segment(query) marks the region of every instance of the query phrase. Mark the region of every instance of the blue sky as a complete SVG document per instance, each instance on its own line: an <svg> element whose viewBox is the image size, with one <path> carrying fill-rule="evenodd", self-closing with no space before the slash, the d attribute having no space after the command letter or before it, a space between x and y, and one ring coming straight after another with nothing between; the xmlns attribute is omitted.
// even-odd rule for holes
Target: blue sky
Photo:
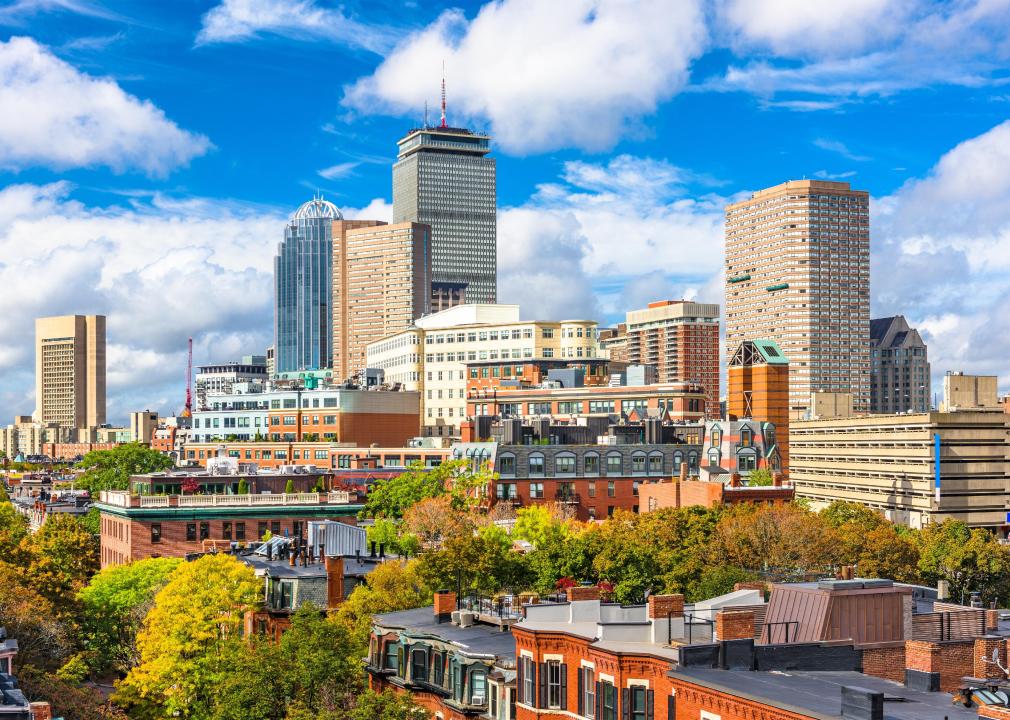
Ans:
<svg viewBox="0 0 1010 720"><path fill-rule="evenodd" d="M425 100L434 118L444 61L450 121L492 132L498 157L500 298L521 303L528 317L590 316L609 323L651 299L686 296L721 302L722 205L742 194L795 177L841 178L872 194L873 306L876 315L903 313L927 335L935 375L951 368L998 374L1010 386L1006 273L1010 260L1010 41L1010 1L968 0L937 4L912 0L854 0L830 5L799 0L676 0L461 3L333 2L326 0L0 0L0 332L0 408L8 415L32 411L32 319L38 315L101 311L109 316L111 416L121 420L130 409L178 410L182 392L185 339L194 335L197 363L261 351L271 341L271 258L286 216L317 189L352 216L388 217L394 140L422 118Z"/></svg>

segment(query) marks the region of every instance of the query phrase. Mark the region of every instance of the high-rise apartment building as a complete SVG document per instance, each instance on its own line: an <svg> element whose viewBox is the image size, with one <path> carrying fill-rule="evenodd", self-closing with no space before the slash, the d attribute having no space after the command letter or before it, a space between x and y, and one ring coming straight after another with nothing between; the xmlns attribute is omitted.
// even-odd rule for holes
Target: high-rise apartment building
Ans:
<svg viewBox="0 0 1010 720"><path fill-rule="evenodd" d="M94 427L106 423L106 317L101 315L71 315L36 319L36 404L35 419L42 423L55 423L68 428Z"/></svg>
<svg viewBox="0 0 1010 720"><path fill-rule="evenodd" d="M910 328L903 315L870 320L870 333L872 366L871 373L871 412L889 414L901 412L928 412L931 407L931 378L926 345L916 329Z"/></svg>
<svg viewBox="0 0 1010 720"><path fill-rule="evenodd" d="M360 373L366 366L366 345L407 329L413 321L429 312L431 297L431 230L427 225L408 222L391 225L373 224L334 232L333 241L333 360L334 374L340 381Z"/></svg>
<svg viewBox="0 0 1010 720"><path fill-rule="evenodd" d="M644 309L626 313L627 361L634 365L651 365L656 368L658 381L662 383L691 382L703 385L706 393L706 412L710 418L719 416L720 367L719 346L719 305L667 300L651 303Z"/></svg>
<svg viewBox="0 0 1010 720"><path fill-rule="evenodd" d="M431 226L432 270L432 307L440 309L463 303L493 303L497 302L496 253L496 160L487 156L490 151L490 137L464 129L447 127L443 116L442 126L410 130L398 143L398 159L393 168L393 223L416 222Z"/></svg>
<svg viewBox="0 0 1010 720"><path fill-rule="evenodd" d="M767 339L775 341L790 361L790 402L793 408L808 408L811 392L851 392L857 413L870 410L869 303L869 193L852 190L847 182L791 181L757 192L748 199L726 206L726 349L731 354L746 340Z"/></svg>

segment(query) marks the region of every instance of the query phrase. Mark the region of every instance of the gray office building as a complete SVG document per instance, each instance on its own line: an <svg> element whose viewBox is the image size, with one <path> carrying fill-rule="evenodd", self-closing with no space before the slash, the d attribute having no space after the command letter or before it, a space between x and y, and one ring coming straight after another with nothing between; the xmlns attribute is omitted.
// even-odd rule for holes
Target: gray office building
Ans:
<svg viewBox="0 0 1010 720"><path fill-rule="evenodd" d="M283 241L279 244L274 263L275 285L275 373L329 368L331 364L332 342L332 243L333 223L342 219L341 212L331 203L317 197L299 207L286 227Z"/></svg>
<svg viewBox="0 0 1010 720"><path fill-rule="evenodd" d="M496 161L487 156L490 151L490 137L459 128L448 127L442 126L413 129L398 142L398 159L393 168L393 223L412 222L423 223L431 226L432 288L432 312L463 303L497 303L496 250Z"/></svg>
<svg viewBox="0 0 1010 720"><path fill-rule="evenodd" d="M930 411L931 379L926 345L917 331L910 327L903 315L883 318L872 319L870 324L871 344L871 413L890 414L909 411L918 413Z"/></svg>

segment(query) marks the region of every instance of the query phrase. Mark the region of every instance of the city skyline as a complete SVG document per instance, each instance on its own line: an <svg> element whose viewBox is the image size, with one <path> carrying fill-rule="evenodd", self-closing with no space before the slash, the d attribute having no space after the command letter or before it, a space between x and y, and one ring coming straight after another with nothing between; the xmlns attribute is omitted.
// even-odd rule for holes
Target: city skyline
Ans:
<svg viewBox="0 0 1010 720"><path fill-rule="evenodd" d="M498 170L499 301L521 303L526 317L592 317L607 325L652 301L681 297L722 304L722 208L756 190L801 177L844 179L871 193L872 317L904 314L929 345L932 369L999 374L1006 390L1002 269L1010 227L1010 133L1000 81L1008 63L994 45L1007 11L878 4L836 9L829 18L794 13L785 24L771 22L788 3L774 3L768 18L753 17L743 2L727 2L708 20L690 3L678 3L676 13L648 3L610 35L590 32L597 21L622 20L620 10L603 1L548 9L524 2L407 8L296 1L205 2L171 13L154 3L22 2L0 7L0 95L26 111L6 121L0 156L0 284L7 288L0 323L8 344L0 356L0 402L11 416L33 409L32 323L37 316L104 313L109 319L109 418L120 422L132 408L178 411L183 401L186 337L195 337L197 364L262 353L272 337L272 256L287 217L318 189L350 218L390 220L395 141L422 121L426 99L434 123L444 59L449 123L492 134ZM58 105L109 130L86 138L59 119ZM584 68L561 67L553 52L576 42ZM284 11L242 15L242 4ZM496 34L512 47L495 62ZM518 56L551 73L533 72L513 62ZM974 41L945 54L942 68L930 54ZM546 29L572 40L544 43ZM281 112L295 92L299 113ZM630 51L630 68L614 61ZM866 26L888 30L868 38Z"/></svg>

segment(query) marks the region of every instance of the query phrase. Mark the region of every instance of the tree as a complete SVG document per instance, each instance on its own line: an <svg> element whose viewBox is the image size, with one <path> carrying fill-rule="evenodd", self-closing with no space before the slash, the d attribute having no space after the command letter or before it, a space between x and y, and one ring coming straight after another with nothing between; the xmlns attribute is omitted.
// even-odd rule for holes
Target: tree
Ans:
<svg viewBox="0 0 1010 720"><path fill-rule="evenodd" d="M435 588L455 588L458 580L464 590L487 594L507 589L519 590L530 587L532 579L523 556L512 550L513 541L506 531L495 525L489 525L481 528L471 537L459 536L447 539L440 550L423 552L419 558L419 571L428 586Z"/></svg>
<svg viewBox="0 0 1010 720"><path fill-rule="evenodd" d="M248 566L230 555L210 554L178 567L164 588L159 591L137 637L140 661L117 686L114 700L133 717L142 718L172 716L199 718L209 717L215 688L225 672L229 671L227 645L237 640L245 612L256 605L262 586Z"/></svg>
<svg viewBox="0 0 1010 720"><path fill-rule="evenodd" d="M419 463L412 464L405 472L393 478L380 480L371 487L362 516L367 517L384 517L399 520L409 508L425 499L449 495L454 508L461 509L475 504L479 496L493 476L485 467L474 472L468 460L454 460L445 462L434 468L426 469Z"/></svg>
<svg viewBox="0 0 1010 720"><path fill-rule="evenodd" d="M139 443L127 443L108 450L97 450L87 453L79 465L85 472L75 481L78 487L89 490L94 496L103 490L124 490L129 488L129 479L131 475L162 471L172 467L172 461L168 456Z"/></svg>
<svg viewBox="0 0 1010 720"><path fill-rule="evenodd" d="M240 478L237 488L237 494L242 495L249 494L249 482L244 478Z"/></svg>
<svg viewBox="0 0 1010 720"><path fill-rule="evenodd" d="M750 471L747 477L747 486L772 486L774 481L774 475L770 470L763 468Z"/></svg>
<svg viewBox="0 0 1010 720"><path fill-rule="evenodd" d="M369 542L373 542L384 547L387 553L404 556L417 555L420 549L420 544L417 538L408 532L404 532L400 525L391 520L383 518L377 518L367 531L367 538Z"/></svg>
<svg viewBox="0 0 1010 720"><path fill-rule="evenodd" d="M40 594L29 583L29 578L22 568L0 561L0 625L6 628L10 636L18 640L19 652L15 662L21 667L30 665L47 670L54 670L61 665L72 650L73 642L73 626L57 609L49 599Z"/></svg>
<svg viewBox="0 0 1010 720"><path fill-rule="evenodd" d="M992 534L983 529L970 529L961 521L947 520L940 524L927 526L919 536L920 559L919 568L926 580L932 583L942 579L949 583L951 595L957 601L967 603L972 592L978 592L985 605L992 601L1005 602L1008 598L1008 583L1010 579L1010 550L1000 544Z"/></svg>
<svg viewBox="0 0 1010 720"><path fill-rule="evenodd" d="M472 535L476 524L470 513L453 508L451 498L443 494L442 496L423 499L407 509L403 514L402 529L416 537L421 546L425 548L438 548L446 538L462 535Z"/></svg>
<svg viewBox="0 0 1010 720"><path fill-rule="evenodd" d="M22 544L29 534L29 527L27 518L16 510L5 492L0 487L0 529L0 558L13 562L18 562Z"/></svg>
<svg viewBox="0 0 1010 720"><path fill-rule="evenodd" d="M79 686L75 683L67 681L57 675L46 672L34 666L24 666L18 669L18 681L27 696L49 702L54 715L69 720L129 720L125 714L117 708L96 688Z"/></svg>
<svg viewBox="0 0 1010 720"><path fill-rule="evenodd" d="M381 693L366 691L360 695L356 704L349 714L349 720L424 720L431 715L426 709L416 704L410 694L387 689Z"/></svg>
<svg viewBox="0 0 1010 720"><path fill-rule="evenodd" d="M423 579L419 570L419 560L412 560L406 563L388 562L379 565L365 577L364 583L357 585L347 599L339 607L336 618L347 626L361 655L365 652L372 616L376 614L425 606L432 602L433 591Z"/></svg>
<svg viewBox="0 0 1010 720"><path fill-rule="evenodd" d="M113 670L126 673L137 662L136 637L144 617L152 605L155 595L167 582L173 572L183 561L177 558L151 558L123 565L106 568L93 577L88 585L81 590L78 597L82 604L81 623L83 646L89 655L89 664L92 671L98 673Z"/></svg>
<svg viewBox="0 0 1010 720"><path fill-rule="evenodd" d="M690 602L695 602L715 597L732 592L737 583L749 582L759 579L757 574L737 567L725 565L715 565L707 568L703 571L698 581L690 586L685 598Z"/></svg>
<svg viewBox="0 0 1010 720"><path fill-rule="evenodd" d="M95 535L80 521L68 514L52 514L43 524L38 532L22 541L22 545L30 556L27 574L33 586L43 595L53 601L58 608L68 611L72 609L78 593L99 568L98 543Z"/></svg>
<svg viewBox="0 0 1010 720"><path fill-rule="evenodd" d="M320 609L307 602L293 615L291 628L285 632L280 641L281 652L290 684L289 697L307 709L318 712L349 709L353 699L363 687L363 678L360 665L360 652L347 625L327 619Z"/></svg>
<svg viewBox="0 0 1010 720"><path fill-rule="evenodd" d="M294 484L293 479L289 478L286 482L284 490L284 493L289 494L295 494L295 488Z"/></svg>

